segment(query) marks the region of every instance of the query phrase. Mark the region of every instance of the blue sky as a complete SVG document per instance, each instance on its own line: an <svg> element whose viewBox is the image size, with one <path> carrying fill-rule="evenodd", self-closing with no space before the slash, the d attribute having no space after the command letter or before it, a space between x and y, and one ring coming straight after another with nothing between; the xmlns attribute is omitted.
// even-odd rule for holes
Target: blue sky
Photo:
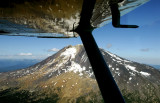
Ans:
<svg viewBox="0 0 160 103"><path fill-rule="evenodd" d="M137 29L121 29L112 27L111 23L108 24L104 26L93 31L93 34L99 46L100 47L113 53L125 58L135 61L148 64L155 64L160 65L160 45L160 14L159 12L160 8L159 3L160 5L160 0L149 0L151 1L129 13L121 18L121 22L124 24L135 24L141 26ZM0 59L43 59L53 54L60 49L68 45L73 45L82 44L82 43L79 37L78 38L62 39L50 39L30 37L26 37L4 36L0 36Z"/></svg>

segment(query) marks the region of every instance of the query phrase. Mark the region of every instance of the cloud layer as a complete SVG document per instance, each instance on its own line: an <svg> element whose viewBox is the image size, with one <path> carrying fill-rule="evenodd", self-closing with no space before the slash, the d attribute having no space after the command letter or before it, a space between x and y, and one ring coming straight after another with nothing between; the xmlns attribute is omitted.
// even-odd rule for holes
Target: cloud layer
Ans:
<svg viewBox="0 0 160 103"><path fill-rule="evenodd" d="M30 53L20 53L17 55L22 56L32 56L34 54Z"/></svg>
<svg viewBox="0 0 160 103"><path fill-rule="evenodd" d="M56 52L60 50L56 48L51 48L53 49L49 49L48 52Z"/></svg>
<svg viewBox="0 0 160 103"><path fill-rule="evenodd" d="M107 47L108 49L112 47L112 44L107 44Z"/></svg>
<svg viewBox="0 0 160 103"><path fill-rule="evenodd" d="M148 48L143 48L145 49L140 49L140 51L145 52L149 52L151 50Z"/></svg>

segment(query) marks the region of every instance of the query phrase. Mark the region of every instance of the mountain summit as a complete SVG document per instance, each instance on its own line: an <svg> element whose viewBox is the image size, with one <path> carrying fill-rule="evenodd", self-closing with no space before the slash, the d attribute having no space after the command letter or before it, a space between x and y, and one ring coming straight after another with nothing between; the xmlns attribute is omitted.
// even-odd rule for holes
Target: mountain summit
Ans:
<svg viewBox="0 0 160 103"><path fill-rule="evenodd" d="M104 103L100 92L90 64L83 45L77 45L75 46L68 46L62 49L58 52L39 63L28 68L15 71L12 72L0 73L0 102L5 103L36 103L87 103L91 102L96 103ZM109 52L102 49L100 49L109 67L111 72L121 91L127 103L160 103L160 72L154 68L150 66L131 61L127 60ZM96 68L99 69L101 68Z"/></svg>

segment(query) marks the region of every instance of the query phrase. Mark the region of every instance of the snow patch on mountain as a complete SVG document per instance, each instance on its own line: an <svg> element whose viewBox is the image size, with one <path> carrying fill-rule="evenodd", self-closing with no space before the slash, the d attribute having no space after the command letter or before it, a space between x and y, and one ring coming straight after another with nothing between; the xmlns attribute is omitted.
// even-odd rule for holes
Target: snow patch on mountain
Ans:
<svg viewBox="0 0 160 103"><path fill-rule="evenodd" d="M90 70L86 71L86 72L89 76L90 77L94 75L94 73Z"/></svg>
<svg viewBox="0 0 160 103"><path fill-rule="evenodd" d="M88 58L85 53L84 53L81 59L83 61L81 62L86 62Z"/></svg>
<svg viewBox="0 0 160 103"><path fill-rule="evenodd" d="M120 72L119 71L115 71L115 73L119 76L120 76Z"/></svg>
<svg viewBox="0 0 160 103"><path fill-rule="evenodd" d="M74 59L77 51L76 48L72 47L73 48L69 48L64 51L60 56L70 57L71 55L71 59Z"/></svg>
<svg viewBox="0 0 160 103"><path fill-rule="evenodd" d="M86 70L86 67L80 67L82 66L77 63L73 61L71 61L71 65L68 69L68 71L74 71L72 72L77 73L78 72L81 77L83 74L82 72Z"/></svg>
<svg viewBox="0 0 160 103"><path fill-rule="evenodd" d="M129 65L125 65L125 67L129 70L131 70L135 72L139 72L135 69L136 67Z"/></svg>
<svg viewBox="0 0 160 103"><path fill-rule="evenodd" d="M130 77L129 80L132 80L132 77Z"/></svg>
<svg viewBox="0 0 160 103"><path fill-rule="evenodd" d="M113 66L109 64L109 68L111 68Z"/></svg>
<svg viewBox="0 0 160 103"><path fill-rule="evenodd" d="M150 76L152 74L145 72L141 71L140 73L145 76Z"/></svg>
<svg viewBox="0 0 160 103"><path fill-rule="evenodd" d="M146 72L140 71L140 72L136 70L136 67L129 65L125 65L125 67L129 70L131 70L136 73L146 76L150 76L151 74ZM135 76L135 74L130 72L129 73L133 76Z"/></svg>
<svg viewBox="0 0 160 103"><path fill-rule="evenodd" d="M112 57L113 61L116 61L119 63L124 62L131 62L131 61L123 59L122 59L114 54L111 53L107 51L104 51L107 53ZM115 59L116 59L117 60L115 60Z"/></svg>
<svg viewBox="0 0 160 103"><path fill-rule="evenodd" d="M54 63L55 61L55 59L51 60L46 64L50 65Z"/></svg>

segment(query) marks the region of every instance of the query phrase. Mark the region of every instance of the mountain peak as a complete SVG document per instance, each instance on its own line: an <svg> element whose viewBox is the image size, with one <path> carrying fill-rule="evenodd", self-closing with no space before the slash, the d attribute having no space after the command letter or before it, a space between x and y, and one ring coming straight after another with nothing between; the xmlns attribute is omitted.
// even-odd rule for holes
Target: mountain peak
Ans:
<svg viewBox="0 0 160 103"><path fill-rule="evenodd" d="M5 73L0 73L0 90L5 90L12 87L20 87L20 90L38 91L38 92L50 94L56 93L59 97L59 103L63 103L69 100L73 100L78 101L78 98L84 98L85 103L89 97L91 101L96 100L96 102L101 103L100 100L102 100L97 83L88 58L83 45L78 45L74 46L70 45L65 47L59 51L55 54L51 56L39 63L35 65L28 68L11 72ZM142 64L127 60L109 52L103 49L100 49L104 58L107 63L114 78L123 94L128 101L130 98L134 98L139 97L140 100L144 101L150 94L154 95L150 98L157 101L160 100L160 79L159 81L160 76L160 72L152 67ZM65 101L64 98L68 98ZM127 97L132 96L134 97ZM136 102L138 101L133 101Z"/></svg>

